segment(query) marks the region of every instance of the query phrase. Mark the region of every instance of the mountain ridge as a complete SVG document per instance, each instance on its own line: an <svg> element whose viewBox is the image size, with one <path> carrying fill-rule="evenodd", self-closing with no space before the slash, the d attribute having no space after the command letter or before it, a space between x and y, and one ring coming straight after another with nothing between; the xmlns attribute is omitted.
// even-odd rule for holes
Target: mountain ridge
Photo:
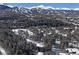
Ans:
<svg viewBox="0 0 79 59"><path fill-rule="evenodd" d="M0 6L4 6L11 8L17 7L18 8L25 8L30 9L35 8L40 9L38 8L44 9L48 9L61 10L79 10L79 8L69 8L65 7L61 8L58 7L48 6L41 5L29 7L25 6L27 7L22 7L14 6L10 5L0 4ZM1 8L2 7L0 7L0 8Z"/></svg>

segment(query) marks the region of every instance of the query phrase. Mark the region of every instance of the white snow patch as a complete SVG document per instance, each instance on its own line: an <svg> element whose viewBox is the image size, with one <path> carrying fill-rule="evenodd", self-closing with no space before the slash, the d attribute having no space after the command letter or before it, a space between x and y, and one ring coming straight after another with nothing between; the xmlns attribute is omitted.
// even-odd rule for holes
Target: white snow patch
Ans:
<svg viewBox="0 0 79 59"><path fill-rule="evenodd" d="M76 52L76 54L79 54L79 49L75 48L67 48L66 50L70 51L69 52L69 53Z"/></svg>
<svg viewBox="0 0 79 59"><path fill-rule="evenodd" d="M70 29L66 27L65 26L64 30L66 29Z"/></svg>
<svg viewBox="0 0 79 59"><path fill-rule="evenodd" d="M0 51L2 54L3 55L7 55L6 51L5 50L5 49L0 46Z"/></svg>
<svg viewBox="0 0 79 59"><path fill-rule="evenodd" d="M43 52L38 52L37 55L43 55Z"/></svg>
<svg viewBox="0 0 79 59"><path fill-rule="evenodd" d="M59 55L68 55L65 53L59 53Z"/></svg>
<svg viewBox="0 0 79 59"><path fill-rule="evenodd" d="M42 34L45 36L46 36L46 34Z"/></svg>
<svg viewBox="0 0 79 59"><path fill-rule="evenodd" d="M54 43L59 44L60 44L60 41L57 41Z"/></svg>
<svg viewBox="0 0 79 59"><path fill-rule="evenodd" d="M32 31L31 33L31 31L27 29L28 34L30 35L34 35Z"/></svg>
<svg viewBox="0 0 79 59"><path fill-rule="evenodd" d="M55 29L55 27L50 28L53 29Z"/></svg>
<svg viewBox="0 0 79 59"><path fill-rule="evenodd" d="M13 32L18 35L19 34L18 31L20 30L24 30L22 31L26 32L26 29L12 29Z"/></svg>
<svg viewBox="0 0 79 59"><path fill-rule="evenodd" d="M77 28L79 27L75 27L75 30L79 29Z"/></svg>
<svg viewBox="0 0 79 59"><path fill-rule="evenodd" d="M55 34L56 33L63 36L67 37L67 34L61 33L60 34L59 30L55 30Z"/></svg>
<svg viewBox="0 0 79 59"><path fill-rule="evenodd" d="M38 5L39 6L35 6L28 8L30 9L34 8L38 8L49 9L49 8L54 9L54 8L50 6Z"/></svg>
<svg viewBox="0 0 79 59"><path fill-rule="evenodd" d="M76 31L72 30L71 33L72 34Z"/></svg>
<svg viewBox="0 0 79 59"><path fill-rule="evenodd" d="M18 35L19 33L18 32L19 30L23 30L25 33L27 31L29 35L33 35L33 31L32 33L29 29L12 29L13 32Z"/></svg>
<svg viewBox="0 0 79 59"><path fill-rule="evenodd" d="M6 6L13 8L15 6L9 5Z"/></svg>
<svg viewBox="0 0 79 59"><path fill-rule="evenodd" d="M67 37L67 34L62 34L61 32L61 35Z"/></svg>
<svg viewBox="0 0 79 59"><path fill-rule="evenodd" d="M49 6L42 5L38 5L38 6L26 7L26 8L30 9L35 8L39 9L37 8L48 9L51 8L49 9L60 10L79 10L79 8L60 8Z"/></svg>
<svg viewBox="0 0 79 59"><path fill-rule="evenodd" d="M71 8L61 8L61 10L71 10Z"/></svg>
<svg viewBox="0 0 79 59"><path fill-rule="evenodd" d="M40 32L45 32L43 30Z"/></svg>
<svg viewBox="0 0 79 59"><path fill-rule="evenodd" d="M57 30L54 31L57 33L59 33L59 31Z"/></svg>
<svg viewBox="0 0 79 59"><path fill-rule="evenodd" d="M46 46L42 43L44 42L39 43L29 39L25 39L28 41L26 42L32 42L30 43L36 44L37 47L42 47Z"/></svg>
<svg viewBox="0 0 79 59"><path fill-rule="evenodd" d="M12 29L13 32L18 35L18 29Z"/></svg>
<svg viewBox="0 0 79 59"><path fill-rule="evenodd" d="M44 47L44 44L42 43L37 43L36 46L40 47Z"/></svg>
<svg viewBox="0 0 79 59"><path fill-rule="evenodd" d="M74 10L79 10L79 8L74 8Z"/></svg>
<svg viewBox="0 0 79 59"><path fill-rule="evenodd" d="M49 35L53 33L51 32L48 33Z"/></svg>

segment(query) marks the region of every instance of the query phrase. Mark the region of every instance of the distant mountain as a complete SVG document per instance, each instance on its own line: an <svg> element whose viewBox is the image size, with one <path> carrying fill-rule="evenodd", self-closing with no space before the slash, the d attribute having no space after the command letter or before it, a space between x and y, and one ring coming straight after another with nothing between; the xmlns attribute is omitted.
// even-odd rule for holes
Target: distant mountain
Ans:
<svg viewBox="0 0 79 59"><path fill-rule="evenodd" d="M45 6L41 5L39 6L27 7L12 7L12 10L16 12L20 13L24 14L22 13L35 14L48 14L46 15L51 14L58 14L61 13L59 14L71 15L69 14L79 15L79 8L74 8L76 9L70 8L56 8L49 6Z"/></svg>
<svg viewBox="0 0 79 59"><path fill-rule="evenodd" d="M13 9L11 7L4 5L0 5L0 10L11 9Z"/></svg>
<svg viewBox="0 0 79 59"><path fill-rule="evenodd" d="M20 13L22 13L23 15L23 13L36 14L60 14L58 13L63 14L67 14L65 15L72 14L78 14L79 16L79 8L74 8L76 9L70 8L56 8L49 6L42 6L44 5L30 7L20 7L8 5L0 5L0 10L9 10L10 8L10 12L13 11Z"/></svg>
<svg viewBox="0 0 79 59"><path fill-rule="evenodd" d="M43 6L39 6L35 7L37 6L30 8L25 7L21 7L6 5L8 6L4 5L0 5L0 25L3 26L8 27L6 26L11 27L12 27L12 26L16 28L19 27L23 27L23 28L31 26L49 26L47 27L52 26L52 27L67 26L73 26L71 24L73 23L70 23L75 21L72 19L76 19L77 18L77 20L75 23L79 23L79 22L77 22L78 21L79 11L79 10L71 10L66 8L62 10L63 9L58 9L50 7L51 8ZM76 18L72 18L75 17L76 17Z"/></svg>
<svg viewBox="0 0 79 59"><path fill-rule="evenodd" d="M29 9L35 8L40 9L38 8L47 9L59 10L79 10L79 8L69 8L65 7L61 8L50 6L38 5L38 6L26 7Z"/></svg>
<svg viewBox="0 0 79 59"><path fill-rule="evenodd" d="M9 12L14 12L22 14L26 13L24 14L44 14L48 15L53 14L62 14L66 16L72 15L76 16L74 15L79 15L79 8L74 8L76 9L70 8L56 8L49 6L42 6L44 5L30 7L20 7L8 5L0 5L0 11L1 9L0 13L3 14L1 13L6 13L8 11ZM6 11L4 11L5 9Z"/></svg>

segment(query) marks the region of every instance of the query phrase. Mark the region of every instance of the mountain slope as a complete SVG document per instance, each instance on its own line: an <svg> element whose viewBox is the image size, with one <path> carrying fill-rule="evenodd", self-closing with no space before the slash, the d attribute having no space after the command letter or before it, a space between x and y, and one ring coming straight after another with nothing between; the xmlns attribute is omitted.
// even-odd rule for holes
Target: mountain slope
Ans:
<svg viewBox="0 0 79 59"><path fill-rule="evenodd" d="M4 5L0 5L0 10L11 9L13 9L9 7Z"/></svg>

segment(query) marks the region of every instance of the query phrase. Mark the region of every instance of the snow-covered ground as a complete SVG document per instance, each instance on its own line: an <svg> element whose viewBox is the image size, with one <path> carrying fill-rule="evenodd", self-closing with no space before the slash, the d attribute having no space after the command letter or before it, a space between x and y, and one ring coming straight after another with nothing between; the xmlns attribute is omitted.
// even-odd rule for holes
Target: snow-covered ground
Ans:
<svg viewBox="0 0 79 59"><path fill-rule="evenodd" d="M46 34L48 34L49 35L53 33L51 32L50 32Z"/></svg>
<svg viewBox="0 0 79 59"><path fill-rule="evenodd" d="M44 47L45 45L44 46L43 42L38 43L38 42L28 39L25 40L28 42L32 42L30 43L36 44L37 47Z"/></svg>
<svg viewBox="0 0 79 59"><path fill-rule="evenodd" d="M57 28L54 27L50 28L55 30Z"/></svg>
<svg viewBox="0 0 79 59"><path fill-rule="evenodd" d="M55 33L59 33L59 31L57 30L55 30Z"/></svg>
<svg viewBox="0 0 79 59"><path fill-rule="evenodd" d="M69 29L68 27L64 27L64 30Z"/></svg>
<svg viewBox="0 0 79 59"><path fill-rule="evenodd" d="M72 34L76 31L72 30L71 33Z"/></svg>
<svg viewBox="0 0 79 59"><path fill-rule="evenodd" d="M45 53L41 52L38 52L37 55L43 55Z"/></svg>
<svg viewBox="0 0 79 59"><path fill-rule="evenodd" d="M2 54L3 55L7 55L6 51L5 50L5 49L0 46L0 51Z"/></svg>
<svg viewBox="0 0 79 59"><path fill-rule="evenodd" d="M59 44L60 44L60 41L57 41L54 43Z"/></svg>
<svg viewBox="0 0 79 59"><path fill-rule="evenodd" d="M45 36L46 36L46 34L42 34Z"/></svg>
<svg viewBox="0 0 79 59"><path fill-rule="evenodd" d="M70 54L74 55L73 54L74 51L75 53L75 55L79 55L79 49L75 48L68 48L65 50L68 50Z"/></svg>
<svg viewBox="0 0 79 59"><path fill-rule="evenodd" d="M29 29L12 29L13 32L18 35L19 33L18 32L19 30L23 30L25 33L27 31L29 35L33 35L33 31L32 33Z"/></svg>
<svg viewBox="0 0 79 59"><path fill-rule="evenodd" d="M15 34L19 34L18 31L21 30L25 31L26 32L27 31L29 35L33 35L33 32L29 31L31 30L25 29L12 29L12 30ZM28 39L27 40L26 38L27 42L33 42L31 43L36 44L36 46L40 47L44 47L44 46L43 42L38 43L38 42Z"/></svg>
<svg viewBox="0 0 79 59"><path fill-rule="evenodd" d="M20 29L12 29L13 32L18 35L18 30Z"/></svg>
<svg viewBox="0 0 79 59"><path fill-rule="evenodd" d="M13 32L18 35L19 34L18 31L21 30L25 31L26 33L26 29L12 29Z"/></svg>
<svg viewBox="0 0 79 59"><path fill-rule="evenodd" d="M25 30L27 31L29 35L34 35L33 32L32 32L28 29Z"/></svg>
<svg viewBox="0 0 79 59"><path fill-rule="evenodd" d="M56 33L65 37L67 37L67 34L62 33L61 34L59 30L55 30L55 34Z"/></svg>
<svg viewBox="0 0 79 59"><path fill-rule="evenodd" d="M69 55L66 53L59 53L59 55Z"/></svg>

